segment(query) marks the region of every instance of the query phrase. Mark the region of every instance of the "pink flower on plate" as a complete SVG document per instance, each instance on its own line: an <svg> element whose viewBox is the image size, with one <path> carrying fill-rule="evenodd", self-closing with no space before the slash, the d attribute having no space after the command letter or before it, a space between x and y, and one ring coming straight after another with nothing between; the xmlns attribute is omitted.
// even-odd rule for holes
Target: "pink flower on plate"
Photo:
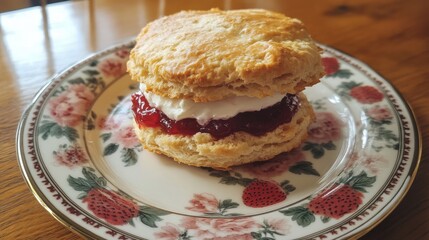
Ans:
<svg viewBox="0 0 429 240"><path fill-rule="evenodd" d="M280 154L273 158L268 161L255 162L239 166L239 167L234 168L240 171L244 171L253 175L258 178L268 178L277 176L283 173L288 171L289 167L293 165L297 162L305 160L305 156L300 149L295 149L295 150L285 153Z"/></svg>
<svg viewBox="0 0 429 240"><path fill-rule="evenodd" d="M266 225L270 228L270 230L277 232L284 235L288 234L290 231L291 227L287 221L286 219L269 219L265 221ZM263 226L261 225L261 227L265 227Z"/></svg>
<svg viewBox="0 0 429 240"><path fill-rule="evenodd" d="M381 107L379 106L375 106L373 107L367 111L368 116L375 121L380 122L392 119L392 114L390 110L385 106Z"/></svg>
<svg viewBox="0 0 429 240"><path fill-rule="evenodd" d="M377 174L384 164L385 165L387 162L387 160L381 156L371 156L366 158L365 158L362 163L362 165L366 167L370 173L375 174Z"/></svg>
<svg viewBox="0 0 429 240"><path fill-rule="evenodd" d="M91 105L92 100L95 98L93 93L88 89L86 85L82 84L74 84L69 86L68 90L65 91L50 100L49 105L49 110L51 115L56 121L59 125L73 127L77 125L82 119L85 116Z"/></svg>
<svg viewBox="0 0 429 240"><path fill-rule="evenodd" d="M125 115L117 114L119 115L111 115L107 117L101 117L98 123L98 127L99 127L106 132L110 132L112 135L112 142L120 144L126 148L133 148L138 145L139 145L139 141L135 133L134 128L132 124L132 120L131 120Z"/></svg>
<svg viewBox="0 0 429 240"><path fill-rule="evenodd" d="M341 130L342 124L340 120L333 114L329 112L316 112L316 120L309 126L308 133L309 134L308 141L314 143L327 143L331 141L339 140L341 136Z"/></svg>
<svg viewBox="0 0 429 240"><path fill-rule="evenodd" d="M128 57L130 53L131 52L127 49L121 49L117 51L116 51L115 55L121 58L124 58L122 59L128 58Z"/></svg>
<svg viewBox="0 0 429 240"><path fill-rule="evenodd" d="M169 223L165 224L167 225L160 227L161 231L157 232L154 234L156 238L156 239L169 240L178 240L181 234L180 230L176 225Z"/></svg>
<svg viewBox="0 0 429 240"><path fill-rule="evenodd" d="M99 117L99 119L97 121L97 127L104 130L108 130L106 126L107 126L107 120L110 118L107 118L103 116L104 117Z"/></svg>
<svg viewBox="0 0 429 240"><path fill-rule="evenodd" d="M194 194L193 198L190 202L191 206L185 208L187 209L195 212L206 213L217 213L218 211L219 200L213 195L208 193L202 193L200 194Z"/></svg>
<svg viewBox="0 0 429 240"><path fill-rule="evenodd" d="M363 167L367 169L369 173L375 174L379 173L379 170L383 168L388 162L383 156L379 155L370 155L363 153L353 153L351 157L350 156L350 161L347 163L346 168L359 168Z"/></svg>
<svg viewBox="0 0 429 240"><path fill-rule="evenodd" d="M132 121L127 115L119 114L115 115L110 115L106 117L100 117L96 125L104 131L102 132L108 132L112 134L112 142L120 144L126 148L133 148L140 144L140 143L135 133Z"/></svg>
<svg viewBox="0 0 429 240"><path fill-rule="evenodd" d="M127 125L125 126L121 126L117 129L112 130L112 141L120 144L126 148L132 148L136 147L140 143L135 133L134 128L132 125Z"/></svg>
<svg viewBox="0 0 429 240"><path fill-rule="evenodd" d="M182 220L181 226L187 229L191 236L193 236L198 239L223 240L233 240L238 239L249 240L253 239L251 233L255 228L259 226L252 218L232 218L228 219L224 218L203 218L187 217Z"/></svg>
<svg viewBox="0 0 429 240"><path fill-rule="evenodd" d="M100 117L97 123L98 127L103 130L109 131L110 130L118 129L120 125L118 121L114 118L116 117L108 116L110 117Z"/></svg>
<svg viewBox="0 0 429 240"><path fill-rule="evenodd" d="M108 58L110 59L106 59L98 65L98 68L104 76L116 78L122 76L126 71L126 66L124 61L119 59L113 58Z"/></svg>
<svg viewBox="0 0 429 240"><path fill-rule="evenodd" d="M61 165L67 166L68 167L72 167L86 163L88 161L87 157L80 146L76 145L68 146L64 145L60 146L59 150L54 152L54 157L55 161Z"/></svg>

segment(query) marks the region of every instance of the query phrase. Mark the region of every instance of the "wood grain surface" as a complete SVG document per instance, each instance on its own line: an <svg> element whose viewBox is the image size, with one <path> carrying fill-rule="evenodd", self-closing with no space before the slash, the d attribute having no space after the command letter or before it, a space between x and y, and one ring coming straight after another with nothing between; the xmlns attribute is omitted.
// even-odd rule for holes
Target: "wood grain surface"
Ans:
<svg viewBox="0 0 429 240"><path fill-rule="evenodd" d="M161 1L143 0L122 1L106 0L92 1L74 1L52 4L45 8L35 7L0 14L0 147L1 151L0 170L0 239L80 239L80 237L58 222L40 205L23 180L17 161L15 146L15 136L18 122L23 112L39 89L46 84L51 76L92 53L113 45L133 38L146 23L162 15L170 14L183 9L208 9L214 6L223 9L248 8L264 8L281 12L287 15L301 19L317 41L332 46L361 60L391 81L413 108L422 133L424 149L419 171L410 190L399 205L384 221L369 232L361 239L429 239L429 170L429 157L427 149L429 137L429 1L423 0L400 1L396 0L368 0L352 1L336 0L314 1L290 0L264 1L260 0L248 1L239 0L207 1L194 0L185 2L170 0Z"/></svg>

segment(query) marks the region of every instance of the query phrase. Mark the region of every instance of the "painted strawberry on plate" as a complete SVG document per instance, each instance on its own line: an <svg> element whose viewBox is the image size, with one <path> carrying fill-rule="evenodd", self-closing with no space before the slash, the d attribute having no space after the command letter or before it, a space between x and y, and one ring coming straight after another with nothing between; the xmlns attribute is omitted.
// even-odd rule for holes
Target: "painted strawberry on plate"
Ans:
<svg viewBox="0 0 429 240"><path fill-rule="evenodd" d="M328 77L335 77L344 78L348 78L352 75L354 74L347 69L342 69L340 68L340 64L337 58L333 57L323 57L322 59L322 63L324 67L325 72Z"/></svg>
<svg viewBox="0 0 429 240"><path fill-rule="evenodd" d="M345 215L356 211L363 202L364 194L366 192L366 188L372 187L376 180L376 176L369 177L366 172L362 171L359 175L353 175L353 172L349 172L347 176L339 180L338 182L324 190L311 199L309 203L304 205L290 208L285 210L281 210L280 212L287 216L292 216L292 220L297 221L297 225L305 227L316 221L315 215L321 216L322 222L327 222L332 218L337 219L341 218Z"/></svg>
<svg viewBox="0 0 429 240"><path fill-rule="evenodd" d="M361 203L362 205L363 193L346 184L335 184L335 185L325 190L319 195L312 199L308 205L308 209L313 213L317 215L322 215L326 217L338 219L348 213L354 212L358 208Z"/></svg>
<svg viewBox="0 0 429 240"><path fill-rule="evenodd" d="M260 208L270 206L284 201L289 193L294 191L296 188L287 180L282 181L280 184L273 180L267 180L256 178L249 178L243 177L240 173L231 171L225 171L209 169L210 176L212 176L220 178L220 183L231 185L240 185L245 187L242 193L242 200L244 204L249 207L256 208Z"/></svg>
<svg viewBox="0 0 429 240"><path fill-rule="evenodd" d="M138 216L139 210L138 206L133 202L115 193L115 192L100 188L92 188L87 195L83 200L83 202L87 203L89 208L96 216L106 220L109 223L115 225L122 225L127 223L133 218Z"/></svg>
<svg viewBox="0 0 429 240"><path fill-rule="evenodd" d="M85 167L81 170L84 177L85 178L69 176L67 180L70 186L76 190L82 192L79 196L83 203L87 204L89 210L96 216L113 225L121 225L130 224L134 226L133 218L139 217L142 223L150 227L157 227L156 222L163 220L160 216L168 214L166 212L146 206L139 206L128 197L106 188L107 182L105 178L96 176L95 170L89 167Z"/></svg>
<svg viewBox="0 0 429 240"><path fill-rule="evenodd" d="M269 206L284 201L286 198L288 193L286 189L285 190L275 182L271 181L259 180L258 179L251 182L244 190L242 196L243 203L247 206L257 208Z"/></svg>
<svg viewBox="0 0 429 240"><path fill-rule="evenodd" d="M363 85L361 86L357 86L351 89L350 92L350 96L351 96L359 102L363 104L370 104L382 101L384 97L383 92L382 94L379 90L372 86Z"/></svg>
<svg viewBox="0 0 429 240"><path fill-rule="evenodd" d="M322 63L324 67L326 75L331 75L335 73L340 69L340 65L338 60L336 58L332 57L326 57L322 58Z"/></svg>
<svg viewBox="0 0 429 240"><path fill-rule="evenodd" d="M348 100L352 100L353 99L362 104L372 104L380 102L384 99L384 94L380 90L373 86L365 85L361 82L349 81L344 81L337 86L336 92L341 96Z"/></svg>

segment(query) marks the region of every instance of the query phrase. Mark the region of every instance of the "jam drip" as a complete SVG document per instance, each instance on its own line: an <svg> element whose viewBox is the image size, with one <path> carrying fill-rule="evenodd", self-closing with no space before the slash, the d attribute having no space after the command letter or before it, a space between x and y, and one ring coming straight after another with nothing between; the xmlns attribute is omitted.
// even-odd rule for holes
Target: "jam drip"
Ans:
<svg viewBox="0 0 429 240"><path fill-rule="evenodd" d="M140 125L148 127L161 127L163 131L169 134L192 135L198 132L207 133L211 134L215 139L220 139L230 135L238 131L243 131L255 136L259 136L276 129L279 125L290 122L293 116L297 111L299 107L299 101L297 95L288 94L279 102L272 106L263 109L259 111L243 112L231 118L223 120L212 120L202 127L195 119L189 118L176 121L169 118L161 111L155 108L151 107L142 93L139 92L132 95L132 110L137 123Z"/></svg>

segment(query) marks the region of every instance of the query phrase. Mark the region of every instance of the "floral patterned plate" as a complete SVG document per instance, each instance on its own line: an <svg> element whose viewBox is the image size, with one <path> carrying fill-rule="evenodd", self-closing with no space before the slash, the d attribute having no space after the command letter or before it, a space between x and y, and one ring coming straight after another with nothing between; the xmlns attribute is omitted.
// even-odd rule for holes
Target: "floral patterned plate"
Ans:
<svg viewBox="0 0 429 240"><path fill-rule="evenodd" d="M331 239L355 237L363 235L388 215L401 200L411 185L420 159L421 139L411 110L398 93L387 81L364 64L344 54L325 46L320 46L325 50L323 60L327 75L321 82L305 91L315 109L317 118L310 128L308 140L299 148L266 162L249 164L226 171L185 166L158 155L143 150L134 135L130 110L130 95L137 90L137 85L131 81L125 70L128 53L135 43L131 42L105 50L82 61L53 78L38 94L23 116L18 129L17 146L19 161L24 177L37 199L57 219L71 229L86 237L118 239Z"/></svg>

